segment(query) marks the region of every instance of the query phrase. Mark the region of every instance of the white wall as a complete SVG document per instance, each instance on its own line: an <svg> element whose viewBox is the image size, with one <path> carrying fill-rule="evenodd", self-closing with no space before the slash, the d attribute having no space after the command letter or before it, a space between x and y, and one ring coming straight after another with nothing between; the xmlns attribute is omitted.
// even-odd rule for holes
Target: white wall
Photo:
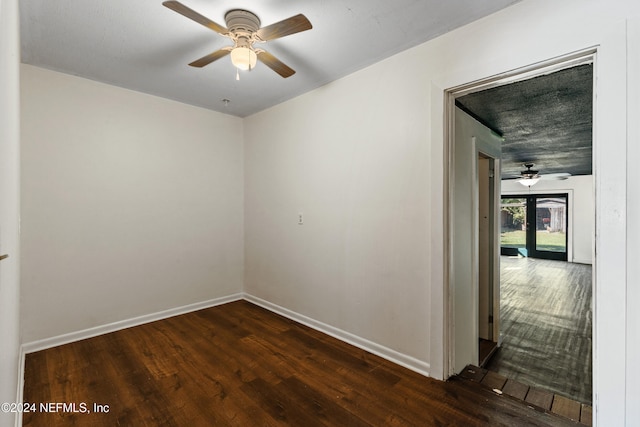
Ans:
<svg viewBox="0 0 640 427"><path fill-rule="evenodd" d="M20 257L19 244L19 157L20 153L19 140L19 43L18 20L18 2L14 0L0 0L0 254L9 254L9 258L0 261L0 402L17 402L19 398L19 347L20 341L19 294L19 261ZM15 422L15 414L0 412L0 427L13 426Z"/></svg>
<svg viewBox="0 0 640 427"><path fill-rule="evenodd" d="M640 220L640 189L640 169L638 165L640 158L640 100L640 79L632 77L629 81L628 93L633 95L627 97L629 126L628 131L629 144L627 150L627 182L629 183L627 196L627 218L632 219L627 223L628 233L626 255L628 261L627 268L626 311L628 316L626 334L626 367L628 380L626 390L628 402L637 402L627 406L626 420L628 425L640 425L640 396L640 364L636 362L640 359L640 312L637 308L637 303L640 299L640 261ZM640 70L640 17L630 20L628 25L629 43L627 49L629 55L627 75L633 75Z"/></svg>
<svg viewBox="0 0 640 427"><path fill-rule="evenodd" d="M246 256L245 289L247 293L425 362L429 360L429 276L431 207L429 203L429 146L424 142L427 99L423 86L407 85L408 74L402 57L396 57L245 120L245 252ZM305 225L297 225L297 212L304 212ZM419 367L428 371L428 364Z"/></svg>
<svg viewBox="0 0 640 427"><path fill-rule="evenodd" d="M640 381L625 358L638 354L638 344L627 343L627 330L632 331L634 317L625 311L627 283L637 283L640 277L626 277L627 195L625 156L627 152L627 84L635 88L640 77L637 61L627 64L627 43L637 47L638 31L627 33L629 18L640 16L640 4L634 1L570 0L561 3L545 0L523 2L314 91L245 120L246 179L245 208L246 292L418 359L436 377L443 377L446 366L444 256L444 90L582 50L596 48L596 108L594 153L597 239L594 376L597 425L622 425L638 416L630 395L623 394L628 384ZM305 212L306 225L295 224L299 211Z"/></svg>
<svg viewBox="0 0 640 427"><path fill-rule="evenodd" d="M243 280L243 142L242 119L22 64L22 310L24 342L30 342L241 292Z"/></svg>
<svg viewBox="0 0 640 427"><path fill-rule="evenodd" d="M565 180L558 181L542 180L531 187L531 194L554 193L569 193L569 243L570 257L567 261L586 264L592 264L593 258L594 220L595 205L594 207L593 176L572 176ZM501 185L503 195L514 194L529 194L529 188L523 186L514 180L504 180Z"/></svg>

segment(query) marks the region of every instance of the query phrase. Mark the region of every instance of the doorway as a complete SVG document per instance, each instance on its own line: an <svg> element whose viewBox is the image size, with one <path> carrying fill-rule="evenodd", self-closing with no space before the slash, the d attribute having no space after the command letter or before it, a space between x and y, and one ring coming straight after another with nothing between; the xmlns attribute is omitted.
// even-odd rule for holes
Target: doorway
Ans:
<svg viewBox="0 0 640 427"><path fill-rule="evenodd" d="M570 250L568 238L569 216L569 197L554 191L548 194L538 194L529 198L530 194L514 194L524 211L522 221L525 225L525 230L520 229L523 240L515 250L521 250L529 257L535 256L541 258L567 260ZM480 331L481 318L476 316L474 323L461 324L458 313L462 310L480 311L480 291L475 295L477 299L461 302L457 296L465 285L458 282L456 278L456 256L468 249L475 250L473 245L456 240L455 235L460 233L456 219L460 205L455 203L458 197L456 185L460 178L455 159L458 149L456 142L458 135L451 129L449 135L449 171L448 180L452 194L449 206L449 215L451 227L457 230L451 230L451 255L447 262L449 281L448 293L453 296L450 300L449 315L452 326L447 326L449 332L448 375L457 373L466 366L460 362L466 359L469 364L477 364L476 354L464 354L467 344L460 344L459 339L464 335L457 330L463 326L473 330ZM454 106L458 99L470 94L492 88L520 82L571 68L592 64L593 58L593 52L560 60L503 77L475 83L446 92L448 111L447 120L450 130L456 114ZM555 157L562 158L554 150L554 144L550 143L545 148L543 163L550 173L563 172L559 170L550 170ZM582 175L591 175L591 152L580 154L589 159L589 171ZM500 172L496 172L499 181L505 170L505 157L500 161L504 164ZM522 164L532 159L521 158L519 164L514 165L513 169L522 168ZM472 273L480 275L480 264L471 266L477 270ZM591 99L587 106L590 112L589 121L591 121L592 104ZM545 119L553 121L553 114L548 114ZM500 134L500 129L490 127L496 134ZM535 134L536 129L527 129L531 135ZM591 234L592 230L583 230L582 233ZM593 90L593 79L588 87ZM563 153L566 158L574 153ZM478 333L475 337L475 346L477 346ZM591 143L591 131L589 131L589 143ZM547 237L555 237L551 243ZM461 243L465 249L457 248ZM501 336L497 333L499 343ZM517 179L513 175L508 178ZM481 117L476 118L482 121Z"/></svg>
<svg viewBox="0 0 640 427"><path fill-rule="evenodd" d="M499 325L497 321L499 318L499 283L500 277L497 234L498 230L498 223L496 218L499 214L499 188L496 184L495 168L499 160L479 151L477 162L477 187L478 213L477 217L478 237L478 336L479 340L478 349L478 366L484 366L491 356L498 349Z"/></svg>

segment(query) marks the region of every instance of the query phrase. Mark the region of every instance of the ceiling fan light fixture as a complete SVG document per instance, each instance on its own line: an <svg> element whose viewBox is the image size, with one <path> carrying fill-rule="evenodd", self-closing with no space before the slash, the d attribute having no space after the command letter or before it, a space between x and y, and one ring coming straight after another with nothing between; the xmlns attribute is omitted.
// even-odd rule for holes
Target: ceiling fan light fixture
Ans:
<svg viewBox="0 0 640 427"><path fill-rule="evenodd" d="M540 179L541 178L523 178L518 180L518 182L524 186L529 187L530 187L536 184Z"/></svg>
<svg viewBox="0 0 640 427"><path fill-rule="evenodd" d="M257 56L256 52L252 49L247 47L236 47L230 53L232 64L239 69L244 71L254 69L257 62Z"/></svg>
<svg viewBox="0 0 640 427"><path fill-rule="evenodd" d="M528 168L520 173L521 177L518 182L524 186L530 187L536 184L540 179L540 177L537 170L531 170L534 165L533 163L526 163L522 166Z"/></svg>

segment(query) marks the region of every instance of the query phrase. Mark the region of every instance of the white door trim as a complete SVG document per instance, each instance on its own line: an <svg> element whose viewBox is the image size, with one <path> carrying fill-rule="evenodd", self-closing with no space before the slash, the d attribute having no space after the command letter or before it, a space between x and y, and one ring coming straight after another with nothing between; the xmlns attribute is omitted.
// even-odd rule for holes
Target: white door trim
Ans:
<svg viewBox="0 0 640 427"><path fill-rule="evenodd" d="M443 299L445 303L443 315L443 371L445 379L454 374L455 339L454 334L454 307L452 275L453 239L452 221L454 196L453 191L454 168L453 155L455 136L453 131L455 114L455 99L471 93L519 81L588 63L595 63L597 48L590 48L493 76L467 83L444 90L444 209L444 245L443 249L444 265L443 273L444 279ZM594 110L594 123L596 122ZM596 261L594 256L594 267ZM596 295L594 291L594 301Z"/></svg>

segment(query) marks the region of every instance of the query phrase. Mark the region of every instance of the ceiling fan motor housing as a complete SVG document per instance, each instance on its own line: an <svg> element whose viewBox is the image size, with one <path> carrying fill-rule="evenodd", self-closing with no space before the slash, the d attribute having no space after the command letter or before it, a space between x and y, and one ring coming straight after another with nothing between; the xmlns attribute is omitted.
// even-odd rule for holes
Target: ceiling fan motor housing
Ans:
<svg viewBox="0 0 640 427"><path fill-rule="evenodd" d="M538 176L538 170L534 170L530 169L535 165L532 163L525 163L524 166L528 169L524 171L521 171L521 177L524 178L533 178Z"/></svg>
<svg viewBox="0 0 640 427"><path fill-rule="evenodd" d="M227 27L231 32L237 36L245 36L249 38L260 29L261 24L259 18L254 14L248 11L239 9L229 11L225 16Z"/></svg>

